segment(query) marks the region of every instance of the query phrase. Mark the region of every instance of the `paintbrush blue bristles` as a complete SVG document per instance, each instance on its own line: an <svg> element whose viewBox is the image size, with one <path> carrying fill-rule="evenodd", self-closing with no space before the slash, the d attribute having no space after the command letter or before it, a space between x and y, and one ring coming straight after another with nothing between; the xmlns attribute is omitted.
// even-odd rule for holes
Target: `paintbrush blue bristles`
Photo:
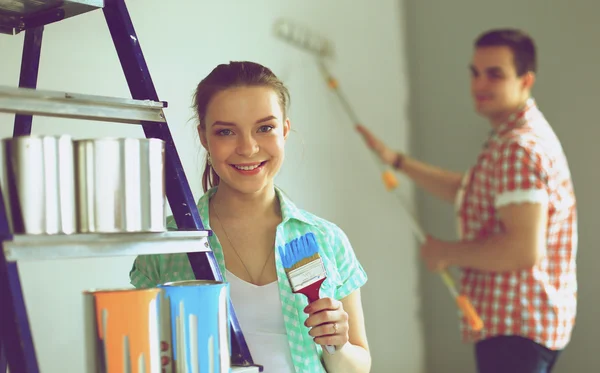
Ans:
<svg viewBox="0 0 600 373"><path fill-rule="evenodd" d="M285 244L284 248L281 246L278 248L283 266L287 269L291 268L297 263L318 253L319 251L318 245L314 233L310 232Z"/></svg>

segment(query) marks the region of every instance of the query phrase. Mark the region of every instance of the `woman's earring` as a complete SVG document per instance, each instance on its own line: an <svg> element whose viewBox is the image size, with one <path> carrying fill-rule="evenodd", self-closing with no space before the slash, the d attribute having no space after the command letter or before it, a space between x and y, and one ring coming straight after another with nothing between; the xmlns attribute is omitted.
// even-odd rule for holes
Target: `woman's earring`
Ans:
<svg viewBox="0 0 600 373"><path fill-rule="evenodd" d="M210 153L207 153L207 163L210 167L212 164Z"/></svg>

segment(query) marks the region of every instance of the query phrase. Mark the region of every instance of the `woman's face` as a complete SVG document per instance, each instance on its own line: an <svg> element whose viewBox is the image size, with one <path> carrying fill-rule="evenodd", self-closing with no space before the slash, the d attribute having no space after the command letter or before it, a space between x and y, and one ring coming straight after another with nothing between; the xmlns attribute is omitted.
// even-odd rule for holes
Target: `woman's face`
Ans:
<svg viewBox="0 0 600 373"><path fill-rule="evenodd" d="M212 166L221 179L220 183L245 194L257 193L273 186L273 181L284 160L284 146L290 127L290 122L284 115L277 93L269 87L235 87L217 93L208 104L205 120L206 129L197 128L203 145L210 154Z"/></svg>

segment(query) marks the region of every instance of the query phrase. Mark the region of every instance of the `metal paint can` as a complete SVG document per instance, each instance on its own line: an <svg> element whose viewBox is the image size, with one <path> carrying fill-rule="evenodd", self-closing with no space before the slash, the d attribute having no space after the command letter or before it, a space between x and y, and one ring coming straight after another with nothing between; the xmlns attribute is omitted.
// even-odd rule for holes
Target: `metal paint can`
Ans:
<svg viewBox="0 0 600 373"><path fill-rule="evenodd" d="M159 139L125 138L99 138L74 141L75 154L78 226L79 233L161 232L166 231L166 195L164 169L164 141Z"/></svg>
<svg viewBox="0 0 600 373"><path fill-rule="evenodd" d="M231 350L228 317L229 284L224 282L201 280L171 282L161 285L165 292L171 308L171 327L173 346L173 357L174 373L229 373L230 369Z"/></svg>
<svg viewBox="0 0 600 373"><path fill-rule="evenodd" d="M84 292L84 319L86 366L86 373L172 373L171 354L171 325L170 308L168 302L164 297L165 293L159 288L131 289L93 290Z"/></svg>
<svg viewBox="0 0 600 373"><path fill-rule="evenodd" d="M19 136L2 140L4 162L2 188L5 199L5 205L9 211L11 230L18 234L70 234L76 232L75 185L73 143L72 139L69 135L55 136Z"/></svg>

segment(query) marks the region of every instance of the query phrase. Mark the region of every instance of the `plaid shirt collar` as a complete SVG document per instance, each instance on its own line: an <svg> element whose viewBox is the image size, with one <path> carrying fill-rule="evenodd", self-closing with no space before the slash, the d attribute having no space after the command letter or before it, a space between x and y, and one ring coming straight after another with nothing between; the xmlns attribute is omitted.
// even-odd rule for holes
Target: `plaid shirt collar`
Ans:
<svg viewBox="0 0 600 373"><path fill-rule="evenodd" d="M490 132L487 140L484 144L484 148L487 148L490 143L495 139L501 136L507 132L522 125L526 123L534 109L537 109L537 105L534 98L528 98L522 107L515 112L510 115L505 122L504 122L497 127L490 130Z"/></svg>
<svg viewBox="0 0 600 373"><path fill-rule="evenodd" d="M318 226L315 220L310 218L297 207L281 188L275 186L274 188L280 204L280 208L282 216L282 223L286 223L290 220L294 219L309 225ZM218 188L218 185L208 190L198 201L197 204L199 211L208 217L209 200L216 192Z"/></svg>
<svg viewBox="0 0 600 373"><path fill-rule="evenodd" d="M515 112L508 117L506 121L499 126L493 131L499 135L501 135L512 129L513 129L526 123L529 115L533 109L537 108L537 104L533 98L529 98L520 109Z"/></svg>

